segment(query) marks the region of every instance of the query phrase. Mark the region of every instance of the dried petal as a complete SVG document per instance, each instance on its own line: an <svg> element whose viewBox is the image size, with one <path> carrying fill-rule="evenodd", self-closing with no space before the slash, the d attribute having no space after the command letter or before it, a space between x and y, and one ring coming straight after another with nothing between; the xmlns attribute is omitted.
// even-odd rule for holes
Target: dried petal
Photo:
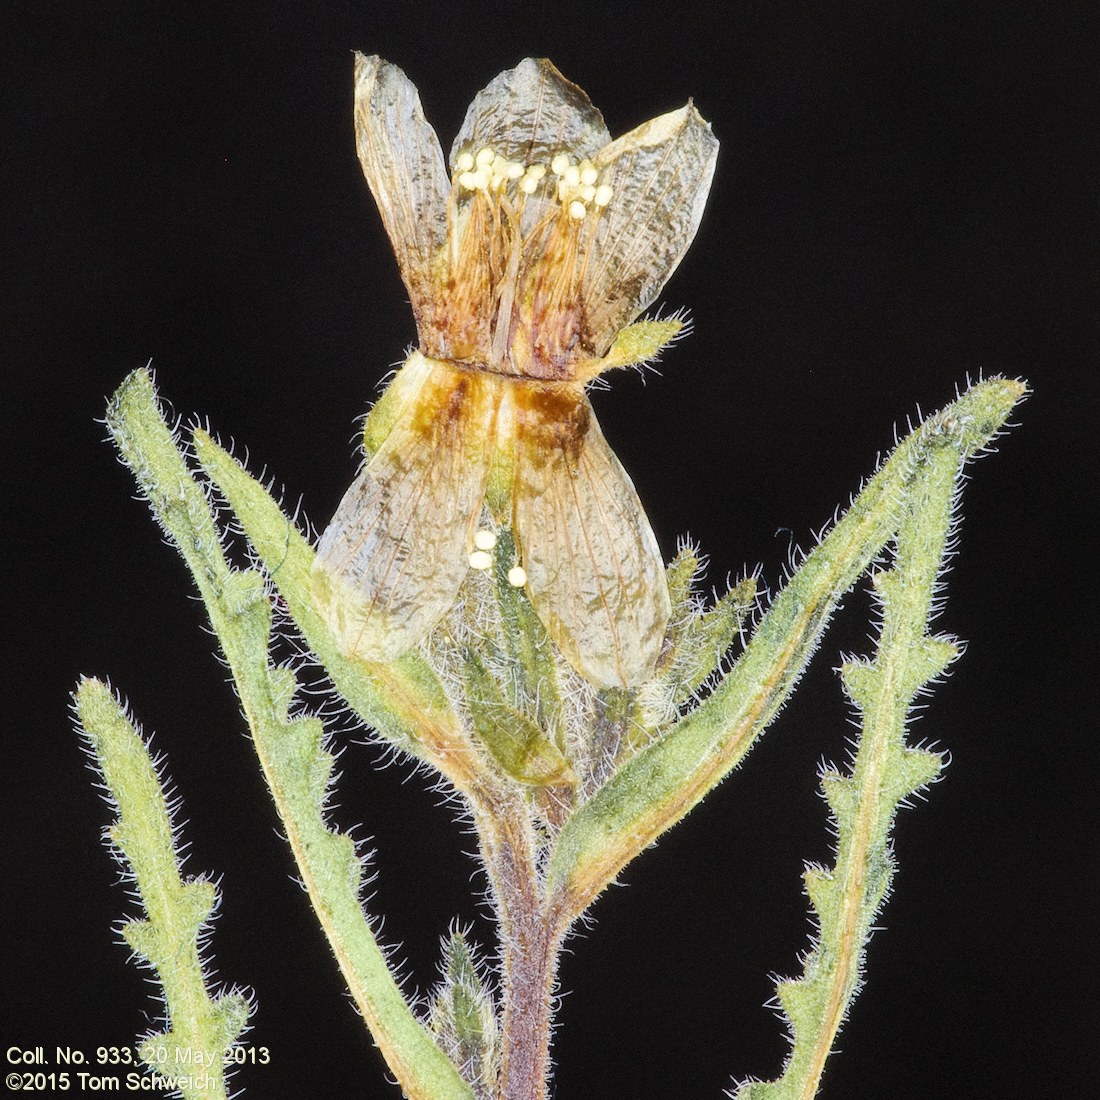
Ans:
<svg viewBox="0 0 1100 1100"><path fill-rule="evenodd" d="M541 391L516 390L517 410L513 525L528 578L527 590L537 614L565 658L589 680L604 687L635 686L653 672L671 610L660 550L631 480L611 450L580 387L544 387Z"/></svg>
<svg viewBox="0 0 1100 1100"><path fill-rule="evenodd" d="M653 119L609 144L594 159L597 168L609 170L614 194L599 223L594 261L587 271L585 284L586 328L590 344L602 355L619 331L654 301L690 245L700 222L713 174L718 146L709 126L690 103L678 110Z"/></svg>
<svg viewBox="0 0 1100 1100"><path fill-rule="evenodd" d="M363 172L375 198L407 288L420 332L428 331L436 305L430 282L432 255L445 244L447 233L447 201L451 185L435 130L426 122L417 90L400 69L378 57L355 54L355 122L357 149Z"/></svg>
<svg viewBox="0 0 1100 1100"><path fill-rule="evenodd" d="M549 163L554 154L564 151L574 158L592 157L611 140L602 115L593 105L584 91L566 79L549 60L527 58L514 68L500 73L472 101L451 151L450 162L453 170L459 152L475 153L488 147L504 158L524 165Z"/></svg>
<svg viewBox="0 0 1100 1100"><path fill-rule="evenodd" d="M393 660L424 636L451 606L468 571L468 536L484 497L497 406L501 398L501 383L491 376L459 371L414 353L392 385L409 396L391 431L344 497L319 544L314 573L315 592L328 617L330 627L346 651L369 661Z"/></svg>

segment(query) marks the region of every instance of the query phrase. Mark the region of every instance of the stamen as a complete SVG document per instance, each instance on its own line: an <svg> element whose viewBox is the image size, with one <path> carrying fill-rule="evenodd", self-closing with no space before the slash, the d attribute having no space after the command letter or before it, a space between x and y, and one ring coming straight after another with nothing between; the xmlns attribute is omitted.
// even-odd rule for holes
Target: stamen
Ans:
<svg viewBox="0 0 1100 1100"><path fill-rule="evenodd" d="M507 576L508 581L513 587L520 588L526 584L527 580L527 575L524 569L520 565L516 565L509 570Z"/></svg>
<svg viewBox="0 0 1100 1100"><path fill-rule="evenodd" d="M574 163L566 151L554 154L548 163L525 164L508 159L490 145L456 154L448 214L454 322L449 335L449 349L456 358L480 358L491 371L524 373L529 355L553 371L578 340L580 318L578 303L595 246L600 216L613 197L613 187L599 181L603 173L587 156ZM493 531L476 532L469 561L472 568L487 569L495 542ZM546 200L528 217L526 199L537 194ZM531 329L513 350L517 322Z"/></svg>
<svg viewBox="0 0 1100 1100"><path fill-rule="evenodd" d="M495 547L497 540L497 535L492 531L487 529L477 530L474 536L474 545L478 550L487 551L491 550Z"/></svg>
<svg viewBox="0 0 1100 1100"><path fill-rule="evenodd" d="M468 561L471 568L483 571L489 569L492 564L492 558L490 554L481 550L476 550L469 555Z"/></svg>

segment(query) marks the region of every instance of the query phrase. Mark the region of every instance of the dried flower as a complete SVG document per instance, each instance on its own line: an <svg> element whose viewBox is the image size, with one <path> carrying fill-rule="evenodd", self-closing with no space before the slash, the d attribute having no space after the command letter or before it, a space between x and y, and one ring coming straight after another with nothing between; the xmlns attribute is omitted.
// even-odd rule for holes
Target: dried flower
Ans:
<svg viewBox="0 0 1100 1100"><path fill-rule="evenodd" d="M696 232L713 171L718 142L691 103L613 140L589 98L545 60L528 59L494 79L472 102L453 148L448 173L436 135L425 119L416 90L400 69L376 57L357 55L355 116L359 158L393 245L417 321L418 347L371 412L364 435L369 460L345 497L320 543L314 587L344 648L368 661L392 660L422 638L453 603L468 569L489 567L494 524L513 530L519 558L509 578L523 587L554 642L581 673L600 686L633 685L648 676L659 654L670 610L660 551L631 481L607 445L584 392L585 384L605 370L649 358L680 330L677 320L631 324L656 298Z"/></svg>

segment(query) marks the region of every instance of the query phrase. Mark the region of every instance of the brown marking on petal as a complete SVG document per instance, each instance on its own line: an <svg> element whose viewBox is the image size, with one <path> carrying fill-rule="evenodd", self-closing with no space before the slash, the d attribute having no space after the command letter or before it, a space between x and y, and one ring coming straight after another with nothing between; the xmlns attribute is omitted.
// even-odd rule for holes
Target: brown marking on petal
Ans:
<svg viewBox="0 0 1100 1100"><path fill-rule="evenodd" d="M581 387L573 384L549 384L532 382L516 384L514 392L518 423L517 432L523 440L523 445L528 461L538 465L544 464L548 455L564 455L568 463L575 464L588 434L591 422L591 412Z"/></svg>

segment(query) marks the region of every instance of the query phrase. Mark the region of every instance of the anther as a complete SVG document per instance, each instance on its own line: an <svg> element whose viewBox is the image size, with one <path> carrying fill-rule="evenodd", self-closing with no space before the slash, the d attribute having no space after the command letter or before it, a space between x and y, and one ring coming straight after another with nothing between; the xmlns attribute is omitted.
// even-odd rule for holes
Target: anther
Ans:
<svg viewBox="0 0 1100 1100"><path fill-rule="evenodd" d="M513 587L520 588L526 584L527 580L527 575L522 566L516 565L509 570L507 576L508 581Z"/></svg>
<svg viewBox="0 0 1100 1100"><path fill-rule="evenodd" d="M613 193L613 187L606 183L596 187L592 201L596 206L601 208L605 207L610 203Z"/></svg>
<svg viewBox="0 0 1100 1100"><path fill-rule="evenodd" d="M468 561L471 568L478 570L486 570L490 568L492 564L492 558L490 554L481 550L476 550L469 555Z"/></svg>
<svg viewBox="0 0 1100 1100"><path fill-rule="evenodd" d="M475 161L479 168L487 167L492 163L496 156L495 151L489 147L484 147L476 155Z"/></svg>
<svg viewBox="0 0 1100 1100"><path fill-rule="evenodd" d="M563 153L559 153L552 158L550 166L553 173L559 176L564 175L569 165L569 158Z"/></svg>
<svg viewBox="0 0 1100 1100"><path fill-rule="evenodd" d="M473 539L475 547L479 550L484 551L492 550L495 546L497 541L497 535L492 531L487 529L483 529L476 532Z"/></svg>
<svg viewBox="0 0 1100 1100"><path fill-rule="evenodd" d="M587 210L585 203L579 200L574 200L569 203L568 209L568 213L570 217L576 220L580 220L585 217Z"/></svg>
<svg viewBox="0 0 1100 1100"><path fill-rule="evenodd" d="M467 151L459 154L455 162L455 167L458 172L467 172L473 169L475 164L475 160L472 154Z"/></svg>

